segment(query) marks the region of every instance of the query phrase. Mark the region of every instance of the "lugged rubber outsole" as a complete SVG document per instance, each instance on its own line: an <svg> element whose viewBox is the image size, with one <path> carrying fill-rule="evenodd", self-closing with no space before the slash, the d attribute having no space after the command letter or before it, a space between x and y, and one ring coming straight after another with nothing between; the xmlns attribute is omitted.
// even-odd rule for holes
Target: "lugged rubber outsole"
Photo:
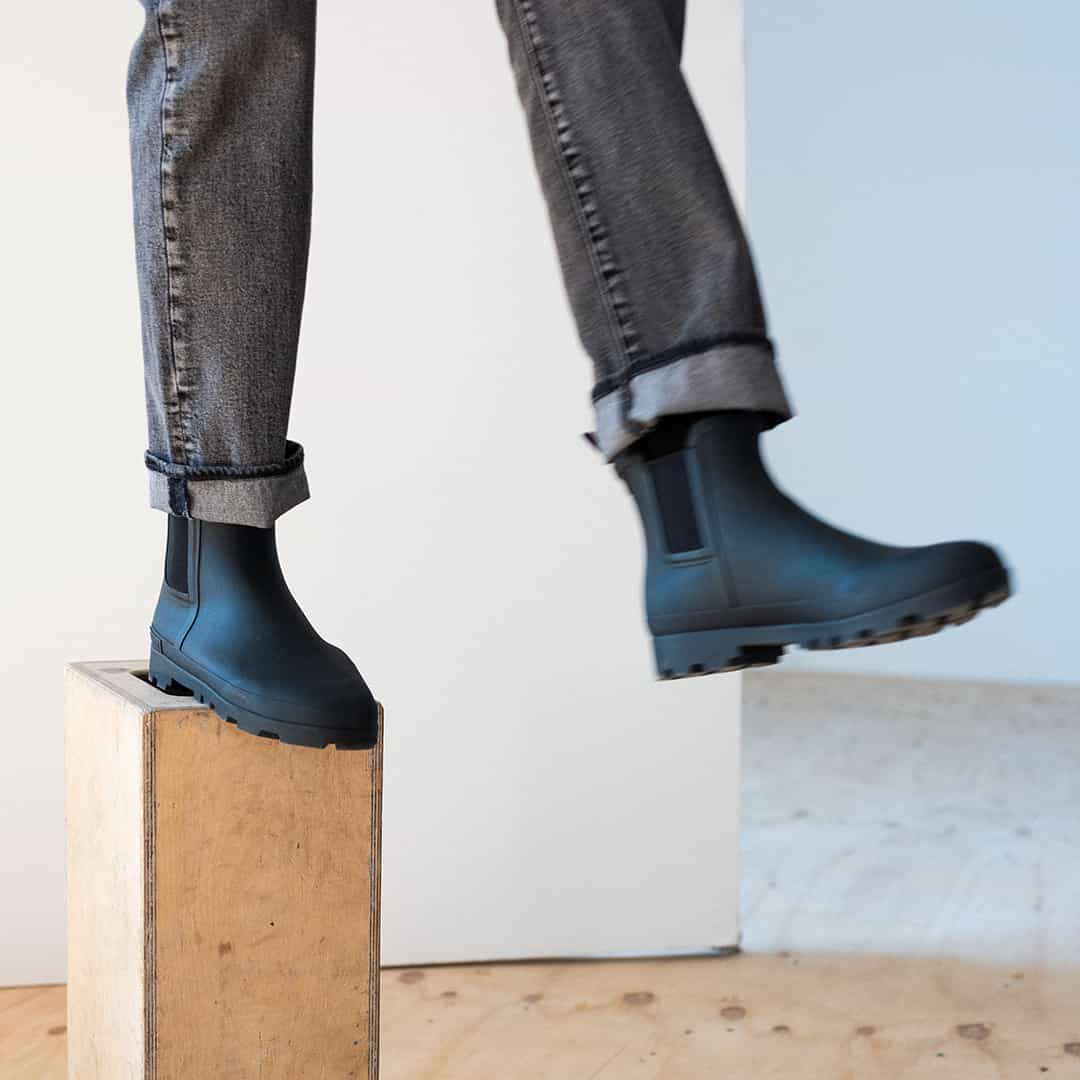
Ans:
<svg viewBox="0 0 1080 1080"><path fill-rule="evenodd" d="M358 738L357 732L346 729L324 728L290 723L262 716L229 702L219 691L213 689L202 679L181 667L152 644L147 680L165 693L189 696L208 706L224 721L249 734L290 745L321 749L333 745L339 750L371 750L375 744L374 740Z"/></svg>
<svg viewBox="0 0 1080 1080"><path fill-rule="evenodd" d="M1008 574L1003 567L867 613L826 622L769 626L734 627L655 636L653 640L659 680L669 680L778 664L788 647L798 646L808 650L833 650L885 644L937 633L948 626L961 625L973 619L979 612L1002 604L1012 594Z"/></svg>

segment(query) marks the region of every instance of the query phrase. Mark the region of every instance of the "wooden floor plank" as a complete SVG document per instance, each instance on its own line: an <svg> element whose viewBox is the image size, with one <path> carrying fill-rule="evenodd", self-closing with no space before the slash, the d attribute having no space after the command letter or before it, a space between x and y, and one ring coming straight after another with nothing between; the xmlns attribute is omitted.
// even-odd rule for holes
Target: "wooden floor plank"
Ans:
<svg viewBox="0 0 1080 1080"><path fill-rule="evenodd" d="M456 967L384 972L382 1080L692 1080L721 1076L735 1080L917 1080L988 1080L1000 1078L1080 1078L1080 981L1073 970L1023 971L951 959L792 954L692 960ZM0 1054L5 1080L54 1080L64 1076L64 989L52 988L0 1014Z"/></svg>
<svg viewBox="0 0 1080 1080"><path fill-rule="evenodd" d="M1032 1076L1080 1077L1080 988L1073 973L1016 972L979 963L869 956L745 955L736 958L576 965L546 965L388 973L385 988L384 1080L459 1080L504 1077L513 1080L617 1078L621 1080L688 1080L707 1077L821 1080L934 1077L950 1080Z"/></svg>
<svg viewBox="0 0 1080 1080"><path fill-rule="evenodd" d="M0 1076L7 1080L66 1080L66 1012L64 987L37 987L0 990Z"/></svg>

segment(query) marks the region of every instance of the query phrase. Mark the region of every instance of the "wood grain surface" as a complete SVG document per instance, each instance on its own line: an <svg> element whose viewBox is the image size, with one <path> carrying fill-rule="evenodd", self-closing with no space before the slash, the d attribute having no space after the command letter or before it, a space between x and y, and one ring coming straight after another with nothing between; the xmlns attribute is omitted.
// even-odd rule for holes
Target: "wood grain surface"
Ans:
<svg viewBox="0 0 1080 1080"><path fill-rule="evenodd" d="M956 960L787 953L716 959L487 966L384 971L382 1080L769 1080L1003 1080L1080 1078L1080 983L1075 970L1016 970ZM6 1080L60 1080L64 1075L64 990L0 991L0 1053ZM213 1071L188 1074L201 1080L232 1075Z"/></svg>

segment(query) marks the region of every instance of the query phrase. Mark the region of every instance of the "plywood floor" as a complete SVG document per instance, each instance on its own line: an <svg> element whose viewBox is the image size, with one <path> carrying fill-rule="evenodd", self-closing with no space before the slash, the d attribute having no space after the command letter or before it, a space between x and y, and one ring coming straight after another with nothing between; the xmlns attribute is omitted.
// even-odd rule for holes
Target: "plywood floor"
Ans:
<svg viewBox="0 0 1080 1080"><path fill-rule="evenodd" d="M384 972L383 1080L751 1080L843 1080L1080 1077L1080 691L768 673L747 678L744 850L745 954L734 958L643 962L505 965ZM6 1080L45 1080L64 1076L64 1000L62 987L0 991L0 1075Z"/></svg>

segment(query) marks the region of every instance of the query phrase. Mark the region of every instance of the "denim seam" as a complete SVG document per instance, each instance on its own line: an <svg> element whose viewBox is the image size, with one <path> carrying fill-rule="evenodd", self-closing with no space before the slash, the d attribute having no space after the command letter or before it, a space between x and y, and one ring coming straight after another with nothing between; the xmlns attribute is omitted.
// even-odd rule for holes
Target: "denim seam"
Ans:
<svg viewBox="0 0 1080 1080"><path fill-rule="evenodd" d="M545 105L549 131L586 249L610 329L619 353L629 362L640 350L640 336L627 309L631 305L617 292L623 276L613 256L609 231L603 223L594 197L595 192L583 153L576 145L562 99L558 92L553 74L546 68L541 56L544 44L536 13L530 0L518 0L519 23L535 84Z"/></svg>
<svg viewBox="0 0 1080 1080"><path fill-rule="evenodd" d="M193 448L180 381L177 354L176 316L178 307L175 286L176 268L171 235L176 235L176 222L171 212L175 202L175 190L170 183L170 170L166 167L169 154L167 123L170 118L172 97L170 92L177 68L170 55L169 39L176 36L171 15L167 16L163 9L164 0L159 0L155 13L164 67L159 119L161 138L159 161L159 193L161 205L162 238L166 278L166 319L168 327L170 361L173 378L174 399L179 438L177 442L170 437L174 452L185 458L192 456ZM170 33L166 32L166 20L170 23Z"/></svg>
<svg viewBox="0 0 1080 1080"><path fill-rule="evenodd" d="M233 480L256 479L285 476L301 468L304 463L304 452L300 444L288 441L285 459L281 462L258 464L244 467L220 464L186 465L165 461L148 450L144 453L144 462L148 470L162 474L172 480L189 481L229 479Z"/></svg>
<svg viewBox="0 0 1080 1080"><path fill-rule="evenodd" d="M598 380L591 394L594 403L619 390L632 379L652 371L724 346L736 347L754 345L762 346L772 356L773 348L772 343L766 335L753 333L728 334L696 340L680 347L666 350L633 360L617 375Z"/></svg>
<svg viewBox="0 0 1080 1080"><path fill-rule="evenodd" d="M186 480L179 476L166 474L167 480L167 489L170 513L185 517L189 516L189 504Z"/></svg>

